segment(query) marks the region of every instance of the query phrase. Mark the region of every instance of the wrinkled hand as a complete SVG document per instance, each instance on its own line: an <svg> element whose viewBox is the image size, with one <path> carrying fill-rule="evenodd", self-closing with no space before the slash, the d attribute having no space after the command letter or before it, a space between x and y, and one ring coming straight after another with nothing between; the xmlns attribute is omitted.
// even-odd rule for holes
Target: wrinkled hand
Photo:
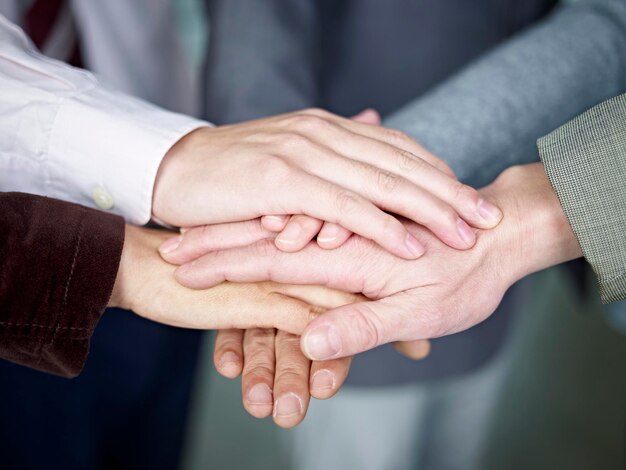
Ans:
<svg viewBox="0 0 626 470"><path fill-rule="evenodd" d="M287 253L277 250L275 244L263 232L255 233L252 227L246 235L251 242L257 235L259 240L250 246L214 251L180 267L176 272L177 280L192 288L207 287L224 281L245 282L266 280L327 286L344 291L362 293L371 300L348 305L331 310L308 325L302 338L302 349L310 359L323 360L348 356L391 341L432 338L461 331L482 321L494 311L506 290L516 281L529 273L580 256L580 249L540 164L509 169L491 185L483 190L482 194L498 202L507 216L496 229L479 233L477 242L473 249L465 251L454 250L440 242L430 232L406 220L405 227L427 247L427 255L417 260L398 259L363 237L352 236L342 247L332 251L322 250L312 242L299 253ZM194 229L185 234L176 255L176 263L194 260L199 253L193 242L202 238L203 231Z"/></svg>
<svg viewBox="0 0 626 470"><path fill-rule="evenodd" d="M414 260L423 254L423 247L389 211L406 217L426 227L447 244L458 249L467 249L475 243L474 231L469 227L492 228L499 222L501 215L497 208L485 200L473 189L459 183L445 163L430 154L408 137L396 131L339 117L320 110L309 110L228 126L198 129L182 139L168 152L159 169L153 196L153 215L159 220L170 225L183 227L254 219L258 217L285 214L302 214L335 224L375 242L397 256ZM284 247L298 244L301 235L284 233L277 242ZM175 249L174 240L167 249Z"/></svg>
<svg viewBox="0 0 626 470"><path fill-rule="evenodd" d="M305 417L311 397L322 400L333 397L343 384L347 376L352 358L348 357L324 361L311 361L302 353L299 336L273 329L254 328L246 330L219 330L215 339L214 364L219 373L228 378L235 378L242 374L241 388L244 408L254 417L265 418L271 414L275 423L282 427L288 428L299 424ZM397 344L397 350L413 359L421 359L427 356L430 350L429 341L417 341Z"/></svg>
<svg viewBox="0 0 626 470"><path fill-rule="evenodd" d="M318 399L326 399L331 397L339 390L348 374L351 358L344 358L325 361L310 361L300 350L300 337L280 330L254 328L246 330L219 330L216 338L214 360L216 368L224 377L233 378L242 375L241 388L244 408L254 417L264 418L272 414L275 424L287 428L298 425L305 417L311 396Z"/></svg>

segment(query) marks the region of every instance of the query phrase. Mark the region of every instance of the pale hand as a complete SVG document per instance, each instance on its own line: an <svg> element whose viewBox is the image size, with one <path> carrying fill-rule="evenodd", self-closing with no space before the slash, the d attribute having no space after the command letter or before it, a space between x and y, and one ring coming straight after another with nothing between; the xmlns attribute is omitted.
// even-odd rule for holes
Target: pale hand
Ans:
<svg viewBox="0 0 626 470"><path fill-rule="evenodd" d="M460 249L470 248L476 241L472 228L491 228L499 223L501 212L472 189L460 183L444 162L429 153L401 132L342 118L320 110L307 110L230 126L198 129L182 139L168 152L159 169L153 195L153 216L168 225L185 227L248 220L263 216L301 214L334 224L376 242L390 252L405 259L417 259L425 249L405 228L399 220L385 211L392 212L421 224L450 246ZM282 245L297 244L300 239L297 233L292 239L283 233ZM166 249L174 251L177 245L174 240Z"/></svg>

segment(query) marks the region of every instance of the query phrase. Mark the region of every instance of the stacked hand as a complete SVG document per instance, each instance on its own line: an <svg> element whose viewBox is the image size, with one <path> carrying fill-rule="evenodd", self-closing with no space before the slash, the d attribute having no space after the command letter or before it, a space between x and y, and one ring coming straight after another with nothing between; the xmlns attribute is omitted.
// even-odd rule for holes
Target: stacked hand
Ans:
<svg viewBox="0 0 626 470"><path fill-rule="evenodd" d="M323 361L347 357L388 342L427 339L462 331L482 321L494 311L506 290L517 280L532 272L580 256L580 249L540 164L508 169L492 184L481 191L482 195L498 202L506 216L496 229L478 232L478 241L472 250L459 251L447 246L426 229L406 220L402 225L426 247L426 254L418 260L399 259L369 240L355 235L349 238L340 248L328 251L311 242L298 252L286 253L278 249L270 232L258 221L253 221L191 229L180 238L177 250L162 254L169 262L183 265L176 270L176 279L190 288L201 289L225 282L252 282L269 281L323 286L364 295L368 300L337 307L313 320L306 328L301 341L302 349L309 359ZM227 332L218 337L216 355L218 361L226 341L238 359L251 357L252 367L273 362L273 357L260 358L241 347L241 333ZM422 343L410 343L414 350L426 352ZM263 340L270 342L274 334L266 333ZM229 233L228 242L221 246L219 241L227 239L223 233Z"/></svg>
<svg viewBox="0 0 626 470"><path fill-rule="evenodd" d="M197 129L171 148L160 168L154 190L153 211L155 219L167 225L191 227L160 245L160 253L171 264L186 264L176 271L157 257L155 248L163 239L163 235L129 227L122 263L112 303L162 323L193 328L221 329L216 342L216 365L221 373L232 378L243 372L244 406L257 417L273 413L275 421L282 426L294 426L304 417L310 394L320 399L334 395L347 375L351 355L385 342L407 340L397 346L406 355L418 358L428 354L428 343L420 340L453 331L436 327L434 310L425 303L417 312L414 307L424 301L424 287L434 285L449 293L454 285L445 281L439 262L458 266L458 272L481 263L484 250L476 245L478 230L496 227L503 215L488 199L492 196L461 184L446 164L402 133L379 127L377 115L367 111L351 121L320 110L309 110L231 126ZM306 332L302 344L308 357L301 354L299 334ZM321 318L316 318L327 309L333 310Z"/></svg>

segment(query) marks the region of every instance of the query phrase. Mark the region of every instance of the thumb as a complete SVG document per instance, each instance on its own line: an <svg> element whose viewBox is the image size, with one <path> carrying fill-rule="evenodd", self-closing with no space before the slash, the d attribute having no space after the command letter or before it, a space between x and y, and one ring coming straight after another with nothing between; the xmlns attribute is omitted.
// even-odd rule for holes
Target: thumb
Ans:
<svg viewBox="0 0 626 470"><path fill-rule="evenodd" d="M375 125L381 125L382 120L380 114L375 110L371 108L367 108L352 117L351 119L358 122L366 124Z"/></svg>
<svg viewBox="0 0 626 470"><path fill-rule="evenodd" d="M340 307L329 311L317 318L308 325L301 338L301 347L305 355L313 360L326 360L355 355L383 344L401 339L406 339L407 316L401 305L392 297L377 301L356 303Z"/></svg>

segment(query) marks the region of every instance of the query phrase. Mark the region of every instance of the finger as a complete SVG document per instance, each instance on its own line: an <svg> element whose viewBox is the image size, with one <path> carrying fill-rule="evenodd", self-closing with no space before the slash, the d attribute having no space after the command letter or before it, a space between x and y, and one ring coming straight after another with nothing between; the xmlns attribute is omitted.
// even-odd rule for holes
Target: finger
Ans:
<svg viewBox="0 0 626 470"><path fill-rule="evenodd" d="M457 178L452 169L442 160L406 134L400 131L366 123L360 122L360 120L349 119L339 116L324 110L315 109L303 111L306 114L311 114L333 122L355 133L381 141L408 152L423 159L443 172L452 177Z"/></svg>
<svg viewBox="0 0 626 470"><path fill-rule="evenodd" d="M264 228L270 231L275 232L281 232L285 227L290 218L290 215L269 215L261 217L261 223Z"/></svg>
<svg viewBox="0 0 626 470"><path fill-rule="evenodd" d="M202 255L211 251L248 245L263 239L276 237L274 233L264 228L259 219L246 221L202 226L189 229L185 233L172 238L163 243L159 248L160 255L167 261L173 264L182 264L192 261Z"/></svg>
<svg viewBox="0 0 626 470"><path fill-rule="evenodd" d="M311 363L310 386L310 395L317 399L327 399L335 395L344 383L349 371L352 360L352 356L328 361L314 361Z"/></svg>
<svg viewBox="0 0 626 470"><path fill-rule="evenodd" d="M227 378L233 379L237 377L241 374L243 365L243 330L235 329L230 329L226 330L219 330L216 335L214 349L214 363L217 371L223 376Z"/></svg>
<svg viewBox="0 0 626 470"><path fill-rule="evenodd" d="M426 160L391 145L370 138L352 139L340 138L340 132L325 143L332 152L316 148L311 144L307 144L307 151L315 153L316 159L300 161L301 166L308 172L349 189L370 200L382 208L397 213L426 226L438 235L436 228L437 217L428 224L419 218L428 217L429 202L425 200L420 202L420 198L433 197L440 200L456 212L467 222L477 228L491 228L498 224L502 216L497 207L482 198L477 190L460 182L437 168ZM333 135L337 131L331 128L326 131ZM336 158L337 154L344 155L349 158ZM365 165L355 165L354 161L360 162Z"/></svg>
<svg viewBox="0 0 626 470"><path fill-rule="evenodd" d="M275 192L275 196L286 209L285 213L304 214L340 225L353 232L374 241L391 253L405 259L416 259L424 255L424 247L413 235L408 232L399 220L383 211L370 201L358 194L344 187L303 171L298 177L294 177L291 185L285 185Z"/></svg>
<svg viewBox="0 0 626 470"><path fill-rule="evenodd" d="M470 220L481 221L478 227L486 225L480 215L478 202L482 200L477 191L452 179L422 160L412 156L400 157L409 159L411 165L417 165L416 178L417 183L409 181L398 173L393 173L362 162L357 162L348 158L337 158L336 154L310 143L309 152L315 153L315 166L307 162L302 163L304 169L329 182L345 188L372 202L382 209L404 216L413 221L428 228L442 241L453 248L462 249L472 248L476 240L475 233L457 211L457 207L471 215ZM446 202L438 197L435 192L440 193L452 200L452 204ZM453 184L464 190L451 195ZM426 182L427 189L420 185L422 181ZM346 228L351 229L344 223L339 223ZM435 183L427 182L434 179ZM382 246L387 247L375 239ZM378 145L373 143L371 147Z"/></svg>
<svg viewBox="0 0 626 470"><path fill-rule="evenodd" d="M274 395L275 399L273 417L275 423L284 428L290 428L300 423L306 414L310 400L309 387L310 361L302 354L299 337L279 330L276 334L275 348L276 354L276 370L274 384Z"/></svg>
<svg viewBox="0 0 626 470"><path fill-rule="evenodd" d="M374 125L380 125L382 121L380 114L376 110L371 108L367 108L362 111L356 115L352 116L351 119L358 122L365 124Z"/></svg>
<svg viewBox="0 0 626 470"><path fill-rule="evenodd" d="M244 364L242 376L242 394L244 408L253 416L257 418L264 418L272 414L273 408L273 393L275 366L275 329L255 329L245 330L243 341Z"/></svg>
<svg viewBox="0 0 626 470"><path fill-rule="evenodd" d="M427 357L430 353L431 349L431 345L430 341L426 340L417 340L415 341L405 341L395 342L394 346L397 351L406 357L410 359L417 360L421 360Z"/></svg>
<svg viewBox="0 0 626 470"><path fill-rule="evenodd" d="M318 234L323 223L321 220L304 215L293 215L284 229L275 239L276 246L283 251L288 252L295 252L300 250L305 246Z"/></svg>
<svg viewBox="0 0 626 470"><path fill-rule="evenodd" d="M306 356L313 360L327 360L351 356L393 341L421 339L437 336L435 332L440 322L434 315L415 311L413 305L426 305L426 299L412 299L404 293L376 301L352 304L329 311L309 324L302 335L302 348Z"/></svg>
<svg viewBox="0 0 626 470"><path fill-rule="evenodd" d="M312 243L297 253L284 253L277 249L272 241L264 240L255 244L244 247L206 254L192 263L181 266L175 272L176 279L183 285L195 289L204 289L228 281L237 283L248 282L257 282L270 280L278 283L307 284L330 287L348 292L360 292L363 286L361 277L355 268L339 262L328 263L328 252L320 249Z"/></svg>
<svg viewBox="0 0 626 470"><path fill-rule="evenodd" d="M299 335L306 325L326 309L280 293L282 287L272 283L237 284L231 283L225 283L207 290L191 290L179 285L180 290L171 292L171 295L163 295L157 312L151 311L151 318L157 319L161 316L167 317L171 326L201 329L221 329L278 328ZM181 313L175 321L170 313L180 310L180 298L187 299L189 313Z"/></svg>
<svg viewBox="0 0 626 470"><path fill-rule="evenodd" d="M317 238L317 242L319 246L325 249L334 249L344 244L353 233L337 224L325 222L318 234Z"/></svg>

